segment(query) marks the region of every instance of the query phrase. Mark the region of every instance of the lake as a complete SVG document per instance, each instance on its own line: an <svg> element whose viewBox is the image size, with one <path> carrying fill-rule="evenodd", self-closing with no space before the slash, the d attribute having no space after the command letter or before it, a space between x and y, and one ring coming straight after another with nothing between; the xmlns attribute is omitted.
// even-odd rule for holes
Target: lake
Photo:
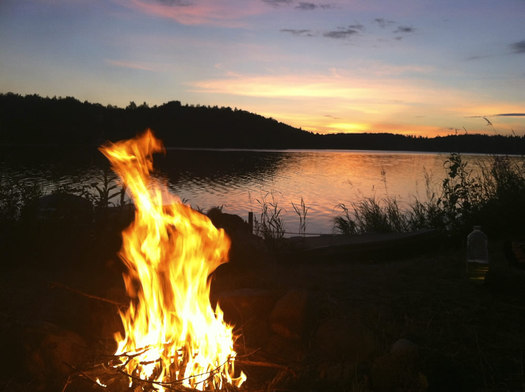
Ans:
<svg viewBox="0 0 525 392"><path fill-rule="evenodd" d="M274 203L280 211L289 236L299 231L299 218L291 203L299 205L302 198L307 208L306 232L312 234L333 233L333 218L341 213L340 203L348 206L367 197L374 197L379 200L389 197L396 198L401 207L407 207L416 197L420 200L426 200L429 192L438 189L445 175L444 162L449 154L377 151L307 150L242 150L176 149L168 148L165 156L156 156L155 163L158 178L167 181L171 190L186 202L199 209L206 210L215 206L222 206L224 212L237 214L246 219L249 211L253 211L256 217L261 213L261 203ZM45 155L41 150L19 148L3 152L4 157L0 162L3 174L23 181L40 183L47 193L61 187L84 187L94 192L93 184L101 182L103 170L107 163L101 154L93 152L82 154L50 148ZM464 154L464 158L473 168L479 160L487 160L489 156Z"/></svg>

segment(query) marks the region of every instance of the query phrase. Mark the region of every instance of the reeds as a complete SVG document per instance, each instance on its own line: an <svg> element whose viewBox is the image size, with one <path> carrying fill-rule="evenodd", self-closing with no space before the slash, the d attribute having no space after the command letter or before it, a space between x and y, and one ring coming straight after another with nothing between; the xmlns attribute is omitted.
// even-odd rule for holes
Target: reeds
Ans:
<svg viewBox="0 0 525 392"><path fill-rule="evenodd" d="M394 197L387 197L381 200L371 197L352 204L350 209L343 202L337 206L342 210L342 214L334 218L334 228L336 232L349 235L376 232L404 232L425 229L438 229L454 234L466 234L474 224L482 225L489 231L499 234L525 231L525 160L516 160L503 156L494 156L488 165L478 164L478 167L470 168L460 154L453 153L443 162L448 174L442 181L440 190L437 195L431 191L429 181L427 181L427 201L421 201L416 197L407 210L402 210Z"/></svg>
<svg viewBox="0 0 525 392"><path fill-rule="evenodd" d="M283 238L285 233L284 224L281 215L282 210L278 205L273 192L268 192L261 198L256 200L262 210L258 218L254 216L254 230L255 234L260 236L266 240L271 242L275 242Z"/></svg>
<svg viewBox="0 0 525 392"><path fill-rule="evenodd" d="M409 216L403 213L400 208L396 199L391 196L379 201L374 197L368 197L361 201L352 204L352 212L343 202L337 206L343 210L344 215L336 217L334 222L336 231L345 234L353 235L352 234L374 233L403 232L408 231L410 223Z"/></svg>
<svg viewBox="0 0 525 392"><path fill-rule="evenodd" d="M303 197L302 196L300 202L298 205L292 202L291 203L294 210L295 211L299 218L299 234L303 235L304 237L306 234L306 220L309 207L307 207L304 201Z"/></svg>
<svg viewBox="0 0 525 392"><path fill-rule="evenodd" d="M20 217L23 209L33 201L39 198L43 194L41 186L35 183L20 181L14 178L0 174L0 222L2 222L2 228L17 221Z"/></svg>

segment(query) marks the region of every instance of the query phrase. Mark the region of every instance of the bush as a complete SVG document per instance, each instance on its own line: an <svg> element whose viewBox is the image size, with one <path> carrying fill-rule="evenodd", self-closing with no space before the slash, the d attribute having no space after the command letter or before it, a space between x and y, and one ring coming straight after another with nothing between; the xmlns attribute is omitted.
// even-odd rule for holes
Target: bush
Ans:
<svg viewBox="0 0 525 392"><path fill-rule="evenodd" d="M19 220L23 208L35 200L42 196L42 191L40 186L36 184L22 182L10 177L4 176L0 176L0 220L4 229L8 226L13 224Z"/></svg>
<svg viewBox="0 0 525 392"><path fill-rule="evenodd" d="M494 156L488 166L480 164L477 170L471 170L460 154L454 152L444 161L444 166L447 170L447 176L442 180L440 192L438 196L428 190L427 201L423 202L416 198L408 211L402 211L394 198L388 198L379 203L373 198L368 198L360 202L352 204L352 212L343 204L338 205L344 213L334 219L334 227L336 231L349 235L371 232L402 232L426 229L439 229L454 235L466 235L474 225L482 225L489 234L496 235L517 234L525 232L525 160L516 161L506 156Z"/></svg>

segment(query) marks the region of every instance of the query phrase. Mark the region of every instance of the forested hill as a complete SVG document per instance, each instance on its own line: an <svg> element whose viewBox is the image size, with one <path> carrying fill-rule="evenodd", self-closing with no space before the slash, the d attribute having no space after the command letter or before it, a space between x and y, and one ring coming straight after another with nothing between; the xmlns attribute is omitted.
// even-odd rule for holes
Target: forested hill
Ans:
<svg viewBox="0 0 525 392"><path fill-rule="evenodd" d="M73 98L45 98L35 95L23 96L9 93L0 95L0 143L5 144L33 143L38 144L91 144L98 145L108 140L114 141L131 137L149 127L168 146L193 147L277 148L292 148L300 141L314 135L279 122L245 111L228 108L183 105L178 101L172 101L160 106L149 107L145 104L138 106L132 103L125 109L86 102L81 102Z"/></svg>
<svg viewBox="0 0 525 392"><path fill-rule="evenodd" d="M241 110L222 107L183 105L177 100L159 106L137 105L131 103L125 109L86 102L81 102L74 98L44 98L37 95L22 96L17 94L0 94L0 145L34 144L51 145L99 145L108 140L114 141L131 137L150 127L167 146L179 147L230 148L257 148L276 149L303 148L391 150L525 154L525 137L469 134L430 138L381 133L341 134L320 135L295 128L272 119Z"/></svg>

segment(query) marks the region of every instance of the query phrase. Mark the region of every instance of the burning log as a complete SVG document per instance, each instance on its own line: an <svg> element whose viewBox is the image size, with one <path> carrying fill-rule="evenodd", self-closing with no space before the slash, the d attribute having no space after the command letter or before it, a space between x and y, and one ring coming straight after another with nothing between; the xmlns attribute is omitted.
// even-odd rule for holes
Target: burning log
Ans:
<svg viewBox="0 0 525 392"><path fill-rule="evenodd" d="M104 390L113 392L148 391L164 390L169 391L187 392L195 390L195 388L187 388L183 384L186 380L182 379L178 380L163 382L156 381L152 379L144 379L134 374L129 374L124 370L126 365L133 359L143 354L147 350L144 350L136 354L131 355L110 356L109 360L97 364L93 366L82 369L69 363L63 363L73 371L69 376L62 389L62 392L81 391ZM285 365L261 360L242 359L236 359L236 363L245 367L251 367L264 368L278 370L277 376L282 377L283 374L292 377L296 377L297 373L295 369ZM220 366L205 374L200 374L194 377L206 376L206 379L210 380L221 371ZM232 392L239 391L238 387L225 383L219 391ZM250 353L246 357L253 355L255 353Z"/></svg>

